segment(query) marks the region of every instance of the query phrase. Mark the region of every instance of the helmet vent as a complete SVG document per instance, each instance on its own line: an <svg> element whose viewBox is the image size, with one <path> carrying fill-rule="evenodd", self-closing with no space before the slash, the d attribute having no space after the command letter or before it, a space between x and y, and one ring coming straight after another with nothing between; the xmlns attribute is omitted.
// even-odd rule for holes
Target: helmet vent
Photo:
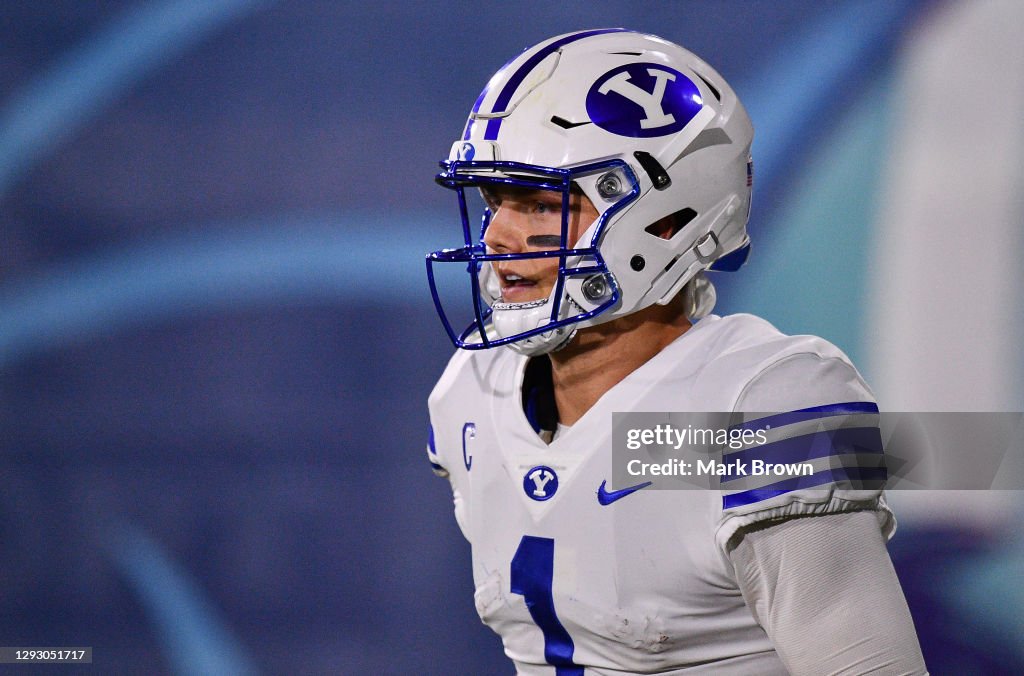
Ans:
<svg viewBox="0 0 1024 676"><path fill-rule="evenodd" d="M668 216L648 226L645 231L650 234L661 239L671 239L682 229L697 216L697 212L691 208L687 207Z"/></svg>
<svg viewBox="0 0 1024 676"><path fill-rule="evenodd" d="M589 120L578 122L573 122L556 115L549 120L554 124L565 129L569 129L591 123L591 121Z"/></svg>
<svg viewBox="0 0 1024 676"><path fill-rule="evenodd" d="M622 51L620 52L609 52L610 55L620 55L637 56L641 56L643 52Z"/></svg>
<svg viewBox="0 0 1024 676"><path fill-rule="evenodd" d="M697 75L704 83L709 88L711 92L718 101L721 102L721 96L717 88L713 85L704 77L700 73L696 73Z"/></svg>

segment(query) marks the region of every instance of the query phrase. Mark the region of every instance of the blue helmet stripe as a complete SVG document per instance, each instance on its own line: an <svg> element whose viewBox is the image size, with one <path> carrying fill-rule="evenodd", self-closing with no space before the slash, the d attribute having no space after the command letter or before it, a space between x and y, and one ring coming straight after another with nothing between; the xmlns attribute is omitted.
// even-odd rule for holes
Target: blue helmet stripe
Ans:
<svg viewBox="0 0 1024 676"><path fill-rule="evenodd" d="M464 133L463 140L469 140L476 121L474 118L474 114L478 113L486 97L490 90L491 81L488 81L476 99L466 123ZM518 54L507 62L499 69L498 73L504 72L508 68L521 56Z"/></svg>
<svg viewBox="0 0 1024 676"><path fill-rule="evenodd" d="M473 115L478 112L490 88L486 84L484 88L480 93L473 107L470 115L467 120L464 131L463 140L469 140L470 138L475 121Z"/></svg>
<svg viewBox="0 0 1024 676"><path fill-rule="evenodd" d="M519 86L532 70L548 56L567 44L592 36L618 32L626 32L625 28L613 28L585 31L572 34L550 43L537 51L521 65L517 71L511 76L497 97L490 112L501 112L508 105ZM489 120L485 132L484 139L493 141L497 139L503 117Z"/></svg>

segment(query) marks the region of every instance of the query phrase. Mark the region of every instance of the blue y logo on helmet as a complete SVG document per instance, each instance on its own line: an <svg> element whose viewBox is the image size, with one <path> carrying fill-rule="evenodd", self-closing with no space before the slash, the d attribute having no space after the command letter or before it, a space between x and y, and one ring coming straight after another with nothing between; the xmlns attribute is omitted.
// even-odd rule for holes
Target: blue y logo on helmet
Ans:
<svg viewBox="0 0 1024 676"><path fill-rule="evenodd" d="M475 156L476 152L475 148L472 143L466 142L462 144L459 153L459 160L472 161Z"/></svg>
<svg viewBox="0 0 1024 676"><path fill-rule="evenodd" d="M655 63L634 63L618 67L604 74L591 86L586 99L586 107L590 119L601 128L616 135L643 138L667 135L680 131L701 110L703 103L699 90L693 82L677 70Z"/></svg>

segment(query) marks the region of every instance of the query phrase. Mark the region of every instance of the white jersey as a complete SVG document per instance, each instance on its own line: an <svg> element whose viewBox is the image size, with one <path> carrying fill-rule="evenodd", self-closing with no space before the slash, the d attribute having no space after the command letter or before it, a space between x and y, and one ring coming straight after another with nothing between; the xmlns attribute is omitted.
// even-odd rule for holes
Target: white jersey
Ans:
<svg viewBox="0 0 1024 676"><path fill-rule="evenodd" d="M786 674L764 630L757 625L740 592L725 545L739 528L767 519L865 509L875 510L882 532L889 537L895 524L879 490L854 490L841 483L806 489L725 495L711 490L638 490L609 498L612 467L612 413L697 411L806 412L802 416L835 415L846 405L872 406L874 397L842 351L814 336L785 336L761 319L748 315L708 316L606 393L582 418L547 445L524 412L521 388L528 358L506 349L458 352L430 396L431 440L427 453L435 470L452 481L457 522L472 547L476 607L484 623L497 632L519 673L544 675L648 673Z"/></svg>

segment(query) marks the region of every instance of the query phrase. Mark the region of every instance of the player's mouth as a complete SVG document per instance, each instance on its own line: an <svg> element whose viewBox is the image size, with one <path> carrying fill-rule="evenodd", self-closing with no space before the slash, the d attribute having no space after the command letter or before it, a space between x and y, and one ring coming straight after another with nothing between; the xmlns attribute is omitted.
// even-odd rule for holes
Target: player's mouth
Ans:
<svg viewBox="0 0 1024 676"><path fill-rule="evenodd" d="M501 292L501 301L508 303L521 303L539 300L547 298L548 292L544 290L537 279L506 270L507 271L499 271L499 276Z"/></svg>

